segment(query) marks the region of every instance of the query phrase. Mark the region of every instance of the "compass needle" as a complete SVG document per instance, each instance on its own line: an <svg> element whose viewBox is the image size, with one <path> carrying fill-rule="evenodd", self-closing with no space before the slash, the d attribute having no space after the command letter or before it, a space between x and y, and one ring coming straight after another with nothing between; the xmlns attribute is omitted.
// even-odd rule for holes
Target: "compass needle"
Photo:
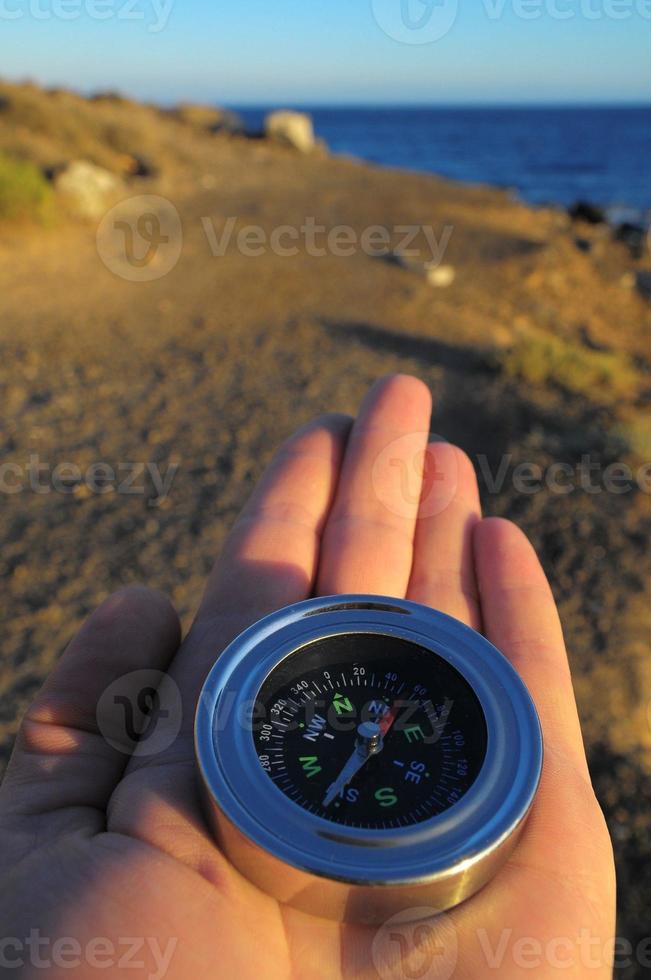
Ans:
<svg viewBox="0 0 651 980"><path fill-rule="evenodd" d="M382 739L383 731L380 725L369 722L359 724L357 731L357 738L354 751L335 780L329 787L323 802L323 807L328 807L335 798L339 796L372 755L377 754L383 747Z"/></svg>

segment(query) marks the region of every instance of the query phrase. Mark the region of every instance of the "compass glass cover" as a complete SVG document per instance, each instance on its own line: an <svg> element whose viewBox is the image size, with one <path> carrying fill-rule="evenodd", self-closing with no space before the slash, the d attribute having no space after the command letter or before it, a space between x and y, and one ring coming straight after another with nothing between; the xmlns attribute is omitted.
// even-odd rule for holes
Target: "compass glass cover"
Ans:
<svg viewBox="0 0 651 980"><path fill-rule="evenodd" d="M477 779L487 752L487 728L480 702L465 678L442 657L415 642L379 633L348 633L315 640L289 654L269 674L259 690L253 712L253 738L260 766L281 792L300 807L321 818L351 827L381 830L411 826L435 817L457 804Z"/></svg>

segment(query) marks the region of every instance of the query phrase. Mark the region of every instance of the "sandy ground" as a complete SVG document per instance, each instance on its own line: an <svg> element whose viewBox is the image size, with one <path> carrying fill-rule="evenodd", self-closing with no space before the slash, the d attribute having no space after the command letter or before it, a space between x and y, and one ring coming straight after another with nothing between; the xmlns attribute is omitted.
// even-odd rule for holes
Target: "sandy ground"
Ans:
<svg viewBox="0 0 651 980"><path fill-rule="evenodd" d="M24 491L0 496L3 640L0 664L0 735L6 759L18 718L82 618L108 593L127 582L145 581L168 592L188 622L222 538L276 444L299 423L324 409L354 412L369 383L387 371L417 372L431 387L437 404L431 428L467 449L477 465L486 512L519 520L540 551L560 604L595 783L614 837L620 876L620 932L634 941L647 934L651 886L651 839L647 785L651 771L650 558L651 496L639 489L626 493L521 493L513 486L513 466L523 461L578 464L585 453L602 468L620 459L635 470L644 460L619 441L620 426L649 417L649 306L630 286L630 256L598 229L580 231L593 241L589 254L576 247L577 232L560 211L532 211L489 189L459 187L430 177L395 173L343 160L301 156L261 141L215 138L194 143L182 168L131 184L128 195L160 194L174 204L182 220L183 247L176 267L154 282L132 282L110 271L98 255L94 223L65 221L41 230L18 228L0 230L0 438L3 459L25 470L32 454L46 466L40 485L62 461L84 469L100 460L118 470L131 462L177 468L169 495L159 500L149 479L145 494L93 493L72 478L69 493ZM454 284L438 289L414 272L357 250L351 255L245 256L232 245L222 257L212 255L204 218L218 235L231 215L244 225L301 227L309 216L326 227L429 226L440 240L446 226L453 228L444 261L456 269ZM634 371L629 385L560 380L506 369L505 352L543 332L585 350L629 355ZM502 490L492 492L485 475L507 458L508 472ZM428 242L421 234L417 241L426 259Z"/></svg>

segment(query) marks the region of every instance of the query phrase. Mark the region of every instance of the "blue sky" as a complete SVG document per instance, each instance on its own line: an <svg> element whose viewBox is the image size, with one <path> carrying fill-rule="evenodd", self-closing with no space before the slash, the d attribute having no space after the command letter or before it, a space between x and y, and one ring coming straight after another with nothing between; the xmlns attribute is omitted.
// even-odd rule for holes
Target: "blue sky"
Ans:
<svg viewBox="0 0 651 980"><path fill-rule="evenodd" d="M0 0L1 75L71 86L85 91L111 88L160 102L193 99L224 104L406 103L651 102L651 0L242 0L225 5L221 0Z"/></svg>

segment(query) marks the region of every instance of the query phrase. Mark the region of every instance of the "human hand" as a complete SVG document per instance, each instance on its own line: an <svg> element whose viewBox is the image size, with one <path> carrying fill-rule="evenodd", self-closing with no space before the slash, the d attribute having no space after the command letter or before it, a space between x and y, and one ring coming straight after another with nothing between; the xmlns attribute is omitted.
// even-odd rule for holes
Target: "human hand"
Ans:
<svg viewBox="0 0 651 980"><path fill-rule="evenodd" d="M382 380L369 394L354 425L345 416L325 416L304 427L281 448L235 525L210 576L195 622L179 648L179 620L164 596L143 588L127 588L104 602L76 636L25 717L0 794L0 916L3 965L24 963L13 975L42 976L34 961L34 932L50 941L36 950L52 978L133 976L172 980L311 978L500 977L530 976L539 949L536 977L609 977L608 944L614 929L614 878L610 840L590 783L560 624L552 594L532 547L515 525L501 519L481 519L476 477L469 459L457 448L437 442L428 451L439 479L428 489L427 508L401 496L394 467L376 465L389 443L410 467L417 443L425 451L431 411L429 392L417 379L398 376ZM377 928L331 923L279 905L241 877L216 847L204 821L197 792L192 729L195 705L205 676L223 646L260 616L313 594L368 593L405 597L436 607L479 629L511 660L527 684L537 706L545 739L545 763L539 792L518 845L498 875L474 897L428 925L412 943L384 946L378 961ZM166 670L182 693L182 730L160 754L126 757L103 738L97 726L96 704L115 679L138 669ZM456 965L431 954L437 943L448 944L453 933Z"/></svg>

